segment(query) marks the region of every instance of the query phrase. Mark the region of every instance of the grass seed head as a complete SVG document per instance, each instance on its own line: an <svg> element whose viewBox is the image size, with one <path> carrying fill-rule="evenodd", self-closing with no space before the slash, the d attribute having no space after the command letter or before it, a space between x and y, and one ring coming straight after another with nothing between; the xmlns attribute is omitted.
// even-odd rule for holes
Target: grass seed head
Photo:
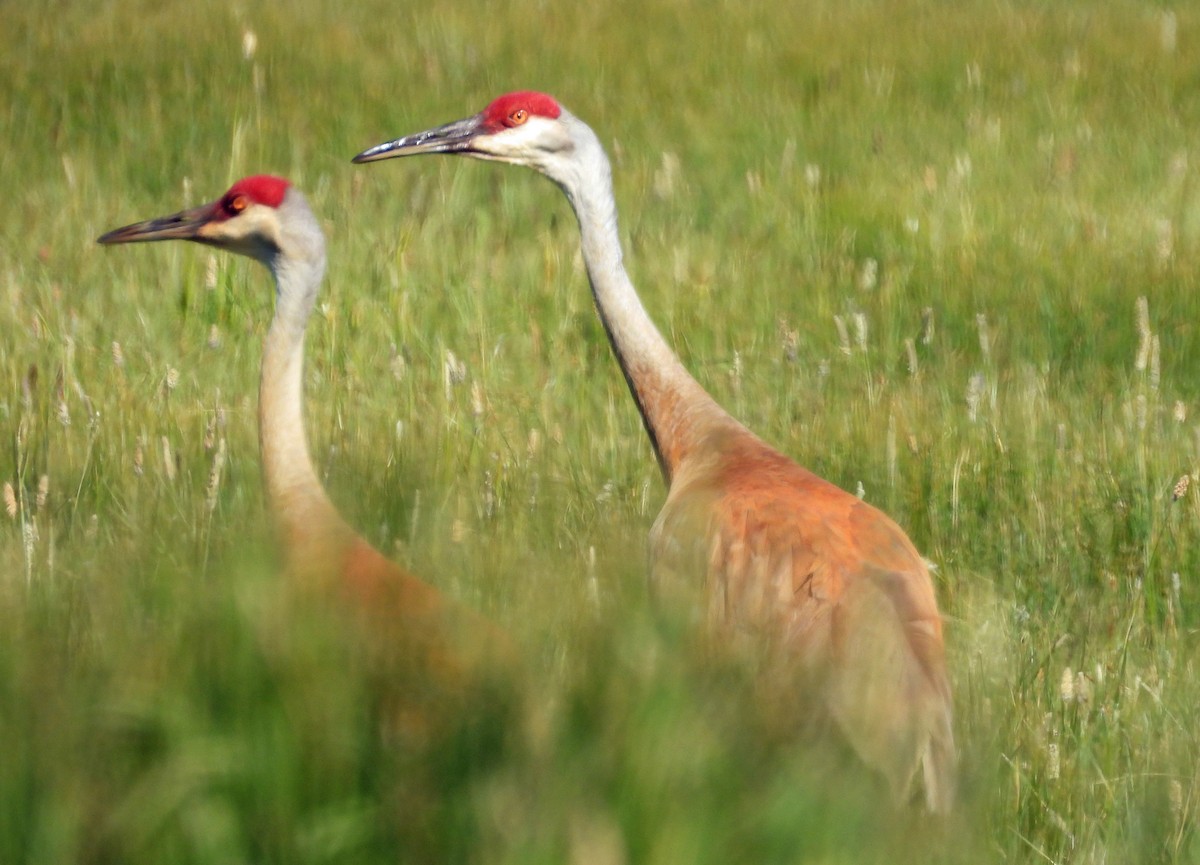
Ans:
<svg viewBox="0 0 1200 865"><path fill-rule="evenodd" d="M1148 302L1145 296L1139 296L1135 303L1135 326L1139 339L1138 347L1135 362L1135 368L1139 373L1145 370L1149 362L1150 340L1151 334L1149 321Z"/></svg>
<svg viewBox="0 0 1200 865"><path fill-rule="evenodd" d="M207 291L214 291L217 286L219 264L216 256L210 254L207 258L205 267L204 286Z"/></svg>
<svg viewBox="0 0 1200 865"><path fill-rule="evenodd" d="M1160 340L1159 335L1155 334L1151 336L1150 345L1149 382L1151 389L1158 390L1161 379L1161 353Z"/></svg>
<svg viewBox="0 0 1200 865"><path fill-rule="evenodd" d="M977 420L979 408L983 397L987 379L980 373L975 373L969 378L966 390L965 399L968 411L968 419L973 422Z"/></svg>
<svg viewBox="0 0 1200 865"><path fill-rule="evenodd" d="M845 321L841 315L834 314L834 321L838 335L839 345L839 349L843 355L850 356L852 352L848 330Z"/></svg>
<svg viewBox="0 0 1200 865"><path fill-rule="evenodd" d="M219 441L213 459L206 491L206 506L209 513L214 511L217 503L219 490L226 457L226 440L222 437Z"/></svg>
<svg viewBox="0 0 1200 865"><path fill-rule="evenodd" d="M450 399L453 388L457 385L465 381L467 374L466 364L458 359L453 351L446 350L443 368L444 390L446 401Z"/></svg>
<svg viewBox="0 0 1200 865"><path fill-rule="evenodd" d="M1076 696L1075 685L1075 675L1072 669L1068 667L1064 669L1060 678L1060 697L1063 703L1070 703L1074 701Z"/></svg>
<svg viewBox="0 0 1200 865"><path fill-rule="evenodd" d="M859 351L865 353L867 349L868 337L868 320L865 313L860 311L853 314L853 320L854 324L856 341Z"/></svg>
<svg viewBox="0 0 1200 865"><path fill-rule="evenodd" d="M18 504L14 488L11 482L5 482L3 490L3 495L6 511L9 517L15 519L18 511Z"/></svg>
<svg viewBox="0 0 1200 865"><path fill-rule="evenodd" d="M976 322L980 349L983 361L986 363L990 361L990 337L986 315L983 313L976 314Z"/></svg>
<svg viewBox="0 0 1200 865"><path fill-rule="evenodd" d="M164 474L169 482L174 482L177 472L177 468L175 458L168 437L164 435L161 438L161 445Z"/></svg>
<svg viewBox="0 0 1200 865"><path fill-rule="evenodd" d="M860 269L859 278L858 282L860 290L869 291L875 288L878 283L878 263L876 259L872 258L867 258L863 263Z"/></svg>

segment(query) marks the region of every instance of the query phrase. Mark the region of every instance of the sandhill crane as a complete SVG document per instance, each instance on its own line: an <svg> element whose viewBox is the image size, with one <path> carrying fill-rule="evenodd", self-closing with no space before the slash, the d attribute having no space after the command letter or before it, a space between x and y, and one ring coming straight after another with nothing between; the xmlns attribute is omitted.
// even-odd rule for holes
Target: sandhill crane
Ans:
<svg viewBox="0 0 1200 865"><path fill-rule="evenodd" d="M346 523L328 496L315 471L306 440L302 406L304 333L326 268L325 237L303 194L282 178L258 174L238 181L216 201L179 213L118 228L101 236L97 242L106 244L183 239L228 250L258 260L272 272L276 285L275 313L265 339L259 391L260 450L268 502L284 556L286 572L307 591L332 590L348 599L351 610L363 614L391 644L387 658L403 658L404 672L421 676L433 673L438 682L421 681L422 705L440 693L454 698L476 674L483 659L499 648L502 658L510 651L507 636L482 616L452 604L438 590L389 561ZM423 725L431 720L416 715L425 708L406 707L406 724Z"/></svg>
<svg viewBox="0 0 1200 865"><path fill-rule="evenodd" d="M358 163L426 153L451 153L532 167L558 184L574 208L581 232L582 252L598 312L642 418L668 488L667 499L650 532L653 583L659 591L675 591L680 582L705 583L709 621L771 635L784 651L799 687L816 687L820 704L864 762L882 772L899 798L907 798L921 772L927 808L945 812L952 802L956 760L941 622L927 566L903 531L886 514L804 469L763 442L723 409L684 368L648 316L623 266L609 161L595 133L548 94L519 91L499 98L474 116L372 147L353 158Z"/></svg>

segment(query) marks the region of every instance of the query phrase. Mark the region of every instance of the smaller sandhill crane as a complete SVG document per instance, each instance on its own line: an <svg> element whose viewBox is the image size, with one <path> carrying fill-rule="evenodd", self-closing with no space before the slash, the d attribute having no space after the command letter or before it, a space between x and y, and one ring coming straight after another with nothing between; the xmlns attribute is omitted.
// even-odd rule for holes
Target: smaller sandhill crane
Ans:
<svg viewBox="0 0 1200 865"><path fill-rule="evenodd" d="M424 153L450 153L532 167L559 185L571 203L580 226L583 256L598 312L634 398L668 486L668 496L649 536L656 587L675 594L681 584L705 584L710 621L772 634L790 659L792 688L808 689L863 760L886 776L898 798L905 798L922 772L926 805L933 811L948 810L953 796L956 755L951 723L951 694L945 665L942 624L927 566L903 531L887 515L805 469L771 448L725 411L685 369L648 316L623 266L609 161L595 133L550 96L532 91L503 95L474 116L372 147L353 158L358 163Z"/></svg>
<svg viewBox="0 0 1200 865"><path fill-rule="evenodd" d="M265 339L259 391L260 450L269 509L275 523L287 574L305 591L332 592L347 599L351 611L362 615L372 626L372 641L387 641L386 657L401 658L405 674L420 678L420 707L405 706L405 724L423 726L444 720L421 716L437 693L455 700L491 660L509 658L509 639L488 620L447 600L438 590L390 562L345 522L319 481L307 445L302 407L304 334L326 267L325 238L303 194L282 178L258 174L238 181L218 200L193 209L115 229L98 238L100 244L110 244L183 239L224 249L258 260L272 272L276 285L275 313Z"/></svg>

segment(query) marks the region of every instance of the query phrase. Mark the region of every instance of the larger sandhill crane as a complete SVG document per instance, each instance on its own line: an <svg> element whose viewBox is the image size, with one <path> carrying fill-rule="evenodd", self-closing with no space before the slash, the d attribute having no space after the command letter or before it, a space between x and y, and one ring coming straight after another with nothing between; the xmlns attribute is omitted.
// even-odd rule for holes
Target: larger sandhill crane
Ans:
<svg viewBox="0 0 1200 865"><path fill-rule="evenodd" d="M817 699L865 762L884 773L899 798L907 796L921 770L927 807L937 812L949 809L953 795L956 757L951 724L951 694L945 667L942 626L927 566L905 534L886 514L804 469L763 442L718 405L683 366L648 317L623 266L609 161L595 133L547 94L521 91L498 98L477 115L372 147L353 158L359 163L415 154L451 153L533 167L559 185L571 203L580 226L583 255L597 308L643 421L668 487L668 497L650 533L653 579L659 588L673 588L681 580L706 583L709 620L772 634L787 652L797 683L819 689Z"/></svg>
<svg viewBox="0 0 1200 865"><path fill-rule="evenodd" d="M502 657L509 653L507 638L485 618L451 603L436 589L390 562L347 524L329 498L314 469L306 439L302 407L304 334L326 267L324 235L303 194L282 178L258 174L238 181L220 199L197 208L115 229L97 239L102 244L184 239L233 251L264 263L277 283L275 311L264 345L259 394L260 450L269 509L276 525L287 573L308 591L332 590L383 630L392 645L388 658L403 658L404 670L421 678L422 706L405 712L423 712L439 692L454 698L481 669L482 658L500 648ZM405 723L428 724L432 719L409 715Z"/></svg>

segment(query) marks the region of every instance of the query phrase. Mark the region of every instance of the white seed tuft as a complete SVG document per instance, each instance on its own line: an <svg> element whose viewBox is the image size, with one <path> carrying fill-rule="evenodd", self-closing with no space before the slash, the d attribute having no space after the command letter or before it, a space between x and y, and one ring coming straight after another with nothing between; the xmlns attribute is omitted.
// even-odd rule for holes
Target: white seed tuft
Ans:
<svg viewBox="0 0 1200 865"><path fill-rule="evenodd" d="M1069 703L1074 701L1076 693L1075 690L1075 675L1072 669L1068 667L1064 669L1060 678L1060 697L1064 703Z"/></svg>
<svg viewBox="0 0 1200 865"><path fill-rule="evenodd" d="M850 356L852 352L848 331L845 321L840 315L834 314L834 321L838 335L839 349L843 355Z"/></svg>
<svg viewBox="0 0 1200 865"><path fill-rule="evenodd" d="M853 319L855 331L856 342L860 351L865 353L867 349L868 337L868 321L865 313L856 311L853 315Z"/></svg>
<svg viewBox="0 0 1200 865"><path fill-rule="evenodd" d="M873 258L867 258L863 263L860 270L858 283L861 290L868 291L876 287L878 280L878 262Z"/></svg>

